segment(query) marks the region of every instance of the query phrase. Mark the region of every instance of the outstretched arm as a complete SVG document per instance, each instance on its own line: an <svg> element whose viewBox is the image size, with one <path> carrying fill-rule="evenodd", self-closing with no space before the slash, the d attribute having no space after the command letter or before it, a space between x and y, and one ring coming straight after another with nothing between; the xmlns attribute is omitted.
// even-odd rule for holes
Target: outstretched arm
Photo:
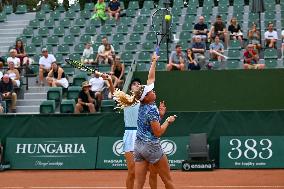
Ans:
<svg viewBox="0 0 284 189"><path fill-rule="evenodd" d="M153 53L152 58L152 60L148 76L147 85L149 85L155 82L155 75L156 67L156 63L159 57L155 54L157 53Z"/></svg>

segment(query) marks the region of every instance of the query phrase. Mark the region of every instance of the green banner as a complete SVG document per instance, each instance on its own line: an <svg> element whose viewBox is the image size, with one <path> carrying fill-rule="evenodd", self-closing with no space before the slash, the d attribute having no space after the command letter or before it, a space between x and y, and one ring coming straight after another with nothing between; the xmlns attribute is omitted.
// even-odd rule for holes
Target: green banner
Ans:
<svg viewBox="0 0 284 189"><path fill-rule="evenodd" d="M5 155L5 159L10 162L12 169L95 169L97 146L97 138L93 138L7 138L6 145Z"/></svg>
<svg viewBox="0 0 284 189"><path fill-rule="evenodd" d="M123 142L121 137L99 137L98 152L96 168L99 169L127 169L125 160L124 155L123 146ZM165 154L168 156L169 162L171 169L181 169L182 161L186 159L187 155L186 148L187 143L188 145L188 137L168 137L161 139L161 145Z"/></svg>
<svg viewBox="0 0 284 189"><path fill-rule="evenodd" d="M284 142L284 136L227 136L225 137L220 137L220 168L280 168L284 168L284 152L283 148Z"/></svg>

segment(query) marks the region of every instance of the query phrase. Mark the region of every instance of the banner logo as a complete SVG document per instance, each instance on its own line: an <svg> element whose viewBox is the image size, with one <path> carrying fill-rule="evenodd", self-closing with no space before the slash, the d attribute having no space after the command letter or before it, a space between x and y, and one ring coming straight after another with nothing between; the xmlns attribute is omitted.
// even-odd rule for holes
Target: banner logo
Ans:
<svg viewBox="0 0 284 189"><path fill-rule="evenodd" d="M171 156L175 154L177 149L177 146L175 142L171 140L169 140L165 139L167 140L162 140L160 143L163 151L166 155Z"/></svg>
<svg viewBox="0 0 284 189"><path fill-rule="evenodd" d="M113 145L113 153L117 156L119 156L124 155L123 144L123 140L117 140Z"/></svg>

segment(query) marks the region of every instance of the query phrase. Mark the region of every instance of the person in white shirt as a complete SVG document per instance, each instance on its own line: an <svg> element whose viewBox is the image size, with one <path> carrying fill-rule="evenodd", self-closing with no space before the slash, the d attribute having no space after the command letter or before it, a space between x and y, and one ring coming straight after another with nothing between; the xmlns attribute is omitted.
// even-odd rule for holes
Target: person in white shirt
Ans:
<svg viewBox="0 0 284 189"><path fill-rule="evenodd" d="M282 41L282 46L281 50L282 54L282 58L283 58L284 50L284 31L283 29L281 33Z"/></svg>
<svg viewBox="0 0 284 189"><path fill-rule="evenodd" d="M272 48L276 48L276 43L278 39L278 37L277 32L273 30L273 23L269 23L268 26L268 31L266 31L264 35L265 35L266 45L267 47Z"/></svg>
<svg viewBox="0 0 284 189"><path fill-rule="evenodd" d="M104 89L109 87L109 83L101 77L100 77L98 73L93 74L95 75L91 75L93 76L89 81L90 86L91 84L91 91L95 94L95 98L97 103L96 102L96 107L97 111L99 109L101 105L101 101L103 100L103 93Z"/></svg>
<svg viewBox="0 0 284 189"><path fill-rule="evenodd" d="M110 62L105 62L109 60L110 60L109 55L110 53L106 53L106 48L109 44L110 45L110 49L108 50L112 53L111 54L115 54L115 50L114 50L113 46L108 43L107 37L103 37L102 40L102 45L99 46L98 50L98 54L96 60L99 64L103 63L107 64Z"/></svg>
<svg viewBox="0 0 284 189"><path fill-rule="evenodd" d="M7 62L13 62L14 63L14 67L17 68L21 67L20 66L20 62L21 62L19 58L16 57L17 53L16 49L11 49L10 52L10 57L7 58Z"/></svg>
<svg viewBox="0 0 284 189"><path fill-rule="evenodd" d="M94 53L93 48L92 48L90 43L86 43L85 46L85 48L83 52L82 59L81 61L85 64L91 64L95 61L93 59L93 55Z"/></svg>
<svg viewBox="0 0 284 189"><path fill-rule="evenodd" d="M51 64L54 62L56 62L56 60L54 56L55 55L49 54L48 55L48 50L45 48L43 48L42 51L42 56L39 61L39 81L41 86L45 85L44 84L43 82L45 76L46 77L49 72L51 68Z"/></svg>

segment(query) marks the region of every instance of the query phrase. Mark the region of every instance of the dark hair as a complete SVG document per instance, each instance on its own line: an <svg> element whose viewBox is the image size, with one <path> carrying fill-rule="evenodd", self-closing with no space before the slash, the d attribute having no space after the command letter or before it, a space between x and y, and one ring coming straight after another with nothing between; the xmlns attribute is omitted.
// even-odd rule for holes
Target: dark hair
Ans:
<svg viewBox="0 0 284 189"><path fill-rule="evenodd" d="M177 48L181 47L180 43L179 45L178 43L175 48Z"/></svg>
<svg viewBox="0 0 284 189"><path fill-rule="evenodd" d="M141 80L138 78L134 78L131 82L129 86L129 90L130 90L133 83L136 82L140 83L141 85Z"/></svg>
<svg viewBox="0 0 284 189"><path fill-rule="evenodd" d="M220 36L218 35L217 34L214 38L214 40L215 40L217 36L220 40Z"/></svg>
<svg viewBox="0 0 284 189"><path fill-rule="evenodd" d="M216 18L219 19L217 18L222 18L222 16L221 15L217 15Z"/></svg>
<svg viewBox="0 0 284 189"><path fill-rule="evenodd" d="M186 51L186 54L188 58L188 54L187 51L190 50L191 51L191 55L192 59L195 59L195 56L193 52L192 48L188 48Z"/></svg>
<svg viewBox="0 0 284 189"><path fill-rule="evenodd" d="M18 39L19 40L16 40L15 48L18 52L18 48L20 51L20 53L23 53L24 51L24 44L22 40ZM21 47L20 48L17 47L17 43L20 42L21 42Z"/></svg>
<svg viewBox="0 0 284 189"><path fill-rule="evenodd" d="M273 25L272 21L271 23L270 21L267 26L269 27L271 24Z"/></svg>

